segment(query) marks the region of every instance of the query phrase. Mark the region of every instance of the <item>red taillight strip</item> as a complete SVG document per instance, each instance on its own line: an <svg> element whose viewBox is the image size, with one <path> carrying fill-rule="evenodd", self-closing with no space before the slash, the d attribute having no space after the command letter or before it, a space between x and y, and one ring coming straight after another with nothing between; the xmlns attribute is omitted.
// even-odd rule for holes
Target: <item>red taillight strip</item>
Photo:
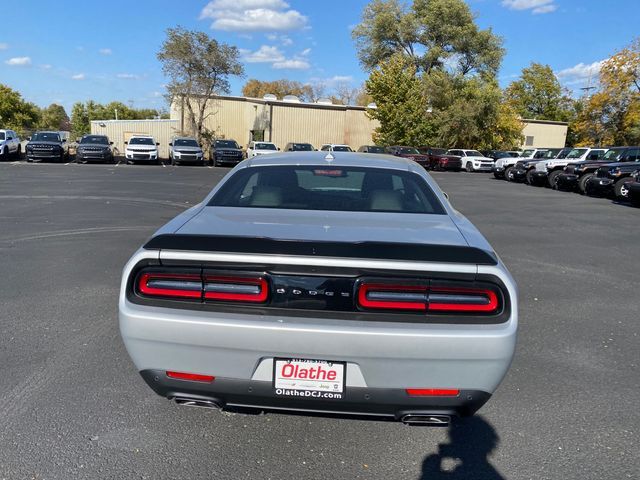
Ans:
<svg viewBox="0 0 640 480"><path fill-rule="evenodd" d="M235 277L213 276L205 276L204 296L205 300L216 300L240 302L244 302L261 303L266 301L269 295L268 284L265 278L259 277L254 278L250 277ZM222 283L230 285L238 285L243 286L252 285L258 287L258 293L241 293L227 292L207 291L207 283Z"/></svg>
<svg viewBox="0 0 640 480"><path fill-rule="evenodd" d="M368 293L373 291L382 293L385 292L409 292L424 293L426 301L427 286L423 286L407 285L370 284L362 283L358 290L358 302L361 307L365 308L384 309L407 310L420 310L424 311L427 309L426 302L397 301L385 300L376 300L368 298Z"/></svg>
<svg viewBox="0 0 640 480"><path fill-rule="evenodd" d="M480 312L485 313L497 311L499 305L498 298L495 292L489 289L470 289L462 288L434 287L429 291L439 294L438 297L442 298L449 294L453 300L456 294L471 295L478 295L485 302L471 303L456 303L455 301L447 302L437 302L429 303L429 311L456 312Z"/></svg>
<svg viewBox="0 0 640 480"><path fill-rule="evenodd" d="M459 389L406 389L406 393L410 396L450 396L454 397L459 395Z"/></svg>
<svg viewBox="0 0 640 480"><path fill-rule="evenodd" d="M215 377L210 375L206 375L190 373L171 371L166 371L166 376L174 379L190 381L206 383L212 383L215 379Z"/></svg>
<svg viewBox="0 0 640 480"><path fill-rule="evenodd" d="M201 298L202 292L202 284L200 275L196 274L182 274L160 273L142 273L139 278L138 285L138 289L143 295L152 296L158 296L178 298ZM150 286L149 282L154 280L162 280L176 282L185 281L185 285L188 282L200 282L197 290L193 289L161 288Z"/></svg>

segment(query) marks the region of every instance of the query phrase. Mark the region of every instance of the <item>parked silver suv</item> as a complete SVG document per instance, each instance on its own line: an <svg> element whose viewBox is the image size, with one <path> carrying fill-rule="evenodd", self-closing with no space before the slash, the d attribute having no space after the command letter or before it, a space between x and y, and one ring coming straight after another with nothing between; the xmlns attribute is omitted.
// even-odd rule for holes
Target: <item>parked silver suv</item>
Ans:
<svg viewBox="0 0 640 480"><path fill-rule="evenodd" d="M6 160L13 156L16 158L19 158L21 151L21 145L20 140L18 136L15 131L6 129L0 129L0 160Z"/></svg>

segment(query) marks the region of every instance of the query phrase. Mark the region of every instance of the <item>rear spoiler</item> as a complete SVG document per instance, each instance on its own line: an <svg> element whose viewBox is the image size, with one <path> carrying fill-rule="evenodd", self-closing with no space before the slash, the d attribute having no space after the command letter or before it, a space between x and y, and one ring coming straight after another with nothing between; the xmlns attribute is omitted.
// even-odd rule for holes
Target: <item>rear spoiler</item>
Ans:
<svg viewBox="0 0 640 480"><path fill-rule="evenodd" d="M494 254L475 247L383 242L338 242L295 240L286 240L258 237L179 234L161 234L150 239L143 248L149 250L170 250L233 253L287 255L318 257L334 257L385 260L394 260L485 265L497 265L497 259Z"/></svg>

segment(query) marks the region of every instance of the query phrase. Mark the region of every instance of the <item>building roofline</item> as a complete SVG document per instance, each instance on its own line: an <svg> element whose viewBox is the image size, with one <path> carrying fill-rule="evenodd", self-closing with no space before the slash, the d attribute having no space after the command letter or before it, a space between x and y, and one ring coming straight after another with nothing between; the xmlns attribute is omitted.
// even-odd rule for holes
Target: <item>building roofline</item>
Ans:
<svg viewBox="0 0 640 480"><path fill-rule="evenodd" d="M283 106L301 108L309 108L333 110L350 110L365 111L368 109L364 106L329 104L325 104L305 102L292 102L281 100L267 100L263 98L246 97L242 96L220 95L215 95L211 98L222 100L253 103L265 105ZM191 95L194 97L202 97L199 95Z"/></svg>
<svg viewBox="0 0 640 480"><path fill-rule="evenodd" d="M568 122L554 121L549 120L529 119L521 118L522 123L523 122L535 124L544 124L559 125L568 126Z"/></svg>
<svg viewBox="0 0 640 480"><path fill-rule="evenodd" d="M120 119L116 120L112 119L110 120L92 120L91 123L111 123L134 122L179 122L175 119Z"/></svg>

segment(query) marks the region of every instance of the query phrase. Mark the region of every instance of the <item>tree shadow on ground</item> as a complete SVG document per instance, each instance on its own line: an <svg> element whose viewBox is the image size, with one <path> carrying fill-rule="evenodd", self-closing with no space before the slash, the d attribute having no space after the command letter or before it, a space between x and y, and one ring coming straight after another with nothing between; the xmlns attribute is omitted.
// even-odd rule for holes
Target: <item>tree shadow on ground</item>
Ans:
<svg viewBox="0 0 640 480"><path fill-rule="evenodd" d="M490 463L488 457L496 448L499 443L499 437L493 427L480 416L475 416L469 418L459 419L451 424L449 428L449 443L438 445L438 452L427 456L423 462L421 480L506 480Z"/></svg>

